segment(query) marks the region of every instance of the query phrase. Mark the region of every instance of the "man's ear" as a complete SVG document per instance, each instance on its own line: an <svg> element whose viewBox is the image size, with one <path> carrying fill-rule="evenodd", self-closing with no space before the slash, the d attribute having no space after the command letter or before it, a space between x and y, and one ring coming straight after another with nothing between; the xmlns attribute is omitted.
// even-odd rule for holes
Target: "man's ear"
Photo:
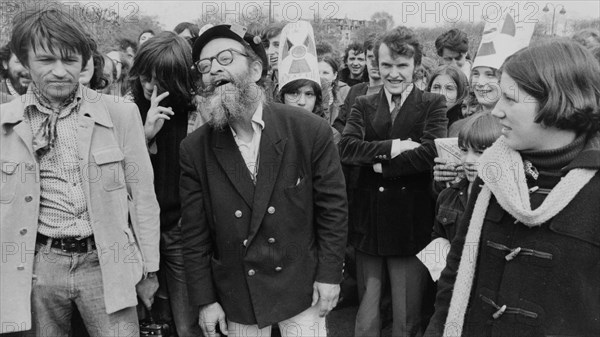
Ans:
<svg viewBox="0 0 600 337"><path fill-rule="evenodd" d="M262 62L258 61L254 61L250 63L250 76L253 83L255 83L259 81L262 76L262 72L263 68Z"/></svg>
<svg viewBox="0 0 600 337"><path fill-rule="evenodd" d="M2 68L6 70L7 72L8 70L8 65L6 61L4 59L2 62Z"/></svg>

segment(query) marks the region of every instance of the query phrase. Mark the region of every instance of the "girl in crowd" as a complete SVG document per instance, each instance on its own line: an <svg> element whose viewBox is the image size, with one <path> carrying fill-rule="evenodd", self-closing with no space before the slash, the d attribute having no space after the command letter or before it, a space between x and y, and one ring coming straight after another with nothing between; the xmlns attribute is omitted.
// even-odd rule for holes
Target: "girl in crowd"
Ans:
<svg viewBox="0 0 600 337"><path fill-rule="evenodd" d="M458 223L462 219L473 184L477 176L477 162L483 151L491 146L501 134L501 126L498 120L490 114L479 114L470 119L461 129L458 136L458 141L462 154L462 166L464 174L464 178L445 189L438 196L431 243L425 248L424 252L436 250L446 253L456 233ZM429 270L434 281L438 280L441 272L446 264L445 255L443 259L436 259L435 263L429 264L425 263ZM458 68L451 66L461 73Z"/></svg>
<svg viewBox="0 0 600 337"><path fill-rule="evenodd" d="M350 87L343 82L337 80L339 68L339 62L330 55L326 55L318 58L318 66L322 84L326 84L329 88L328 90L324 90L324 97L329 99L324 102L325 112L325 117L331 126L339 114L339 109L348 93Z"/></svg>
<svg viewBox="0 0 600 337"><path fill-rule="evenodd" d="M195 92L196 72L190 70L193 66L191 46L186 40L172 32L162 32L143 44L135 57L133 66L129 72L131 95L141 114L147 142L149 145L154 173L154 184L160 208L161 232L161 254L160 279L167 282L161 282L161 294L167 292L176 329L179 336L200 336L200 331L198 324L198 309L189 305L181 248L179 180L180 175L179 158L179 143L188 135L188 119L195 109L192 100Z"/></svg>
<svg viewBox="0 0 600 337"><path fill-rule="evenodd" d="M446 97L448 123L449 128L455 121L463 118L462 107L463 100L468 96L469 91L468 84L468 80L465 74L458 68L452 65L445 65L435 69L430 77L426 92L427 91L444 95Z"/></svg>
<svg viewBox="0 0 600 337"><path fill-rule="evenodd" d="M279 99L282 103L303 108L321 117L325 118L323 102L323 96L321 86L312 80L304 79L299 79L289 82L280 89L279 95ZM337 144L341 138L341 134L331 126L335 144Z"/></svg>
<svg viewBox="0 0 600 337"><path fill-rule="evenodd" d="M551 335L600 336L600 263L600 233L598 225L600 221L600 132L600 66L588 50L570 40L554 39L536 46L525 48L507 59L502 68L501 86L502 96L492 112L502 126L502 136L479 158L478 177L474 184L468 206L451 247L447 264L438 283L436 310L428 328L426 336L547 336Z"/></svg>

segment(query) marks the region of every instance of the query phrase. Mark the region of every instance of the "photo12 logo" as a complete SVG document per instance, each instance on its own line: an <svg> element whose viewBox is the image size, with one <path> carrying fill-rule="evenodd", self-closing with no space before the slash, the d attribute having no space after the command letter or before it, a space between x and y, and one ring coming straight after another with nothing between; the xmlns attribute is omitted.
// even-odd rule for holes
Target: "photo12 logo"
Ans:
<svg viewBox="0 0 600 337"><path fill-rule="evenodd" d="M339 4L336 2L325 2L321 1L309 2L276 2L272 1L266 2L241 2L202 2L201 20L204 22L214 21L236 23L252 23L269 22L270 17L289 22L295 22L303 18L317 18L326 20L334 17L339 12Z"/></svg>

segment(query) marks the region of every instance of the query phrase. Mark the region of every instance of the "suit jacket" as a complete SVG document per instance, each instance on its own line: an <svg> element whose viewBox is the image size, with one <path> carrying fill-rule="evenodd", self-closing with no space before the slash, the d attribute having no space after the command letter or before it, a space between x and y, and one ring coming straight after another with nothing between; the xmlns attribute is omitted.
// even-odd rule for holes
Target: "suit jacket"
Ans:
<svg viewBox="0 0 600 337"><path fill-rule="evenodd" d="M201 306L218 301L223 307L228 319L241 324L257 324L262 327L290 318L310 307L314 281L336 284L341 281L347 233L347 205L344 182L338 152L333 142L331 129L325 120L300 108L274 103L263 106L264 129L261 136L257 182L255 186L228 126L220 131L206 124L182 141L180 190L182 205L183 254L190 299L193 304Z"/></svg>
<svg viewBox="0 0 600 337"><path fill-rule="evenodd" d="M349 242L357 249L366 253L381 256L409 256L414 255L427 245L430 240L434 211L433 199L430 194L431 172L436 152L434 142L434 138L445 137L447 125L445 98L440 95L423 92L415 87L408 96L392 126L390 113L384 89L377 94L358 97L353 106L340 142L340 152L344 164L361 166L356 187L352 191L349 219ZM403 153L391 160L392 139L410 139L421 143L420 147ZM378 162L382 164L383 173L374 173L372 165Z"/></svg>
<svg viewBox="0 0 600 337"><path fill-rule="evenodd" d="M143 128L137 107L133 103L125 104L121 98L99 94L87 88L82 88L83 93L78 126L78 147L81 158L80 167L84 181L88 183L83 185L92 227L99 254L106 311L111 313L137 304L135 285L141 280L144 261L146 271L157 271L159 263L159 210L153 187L153 173L145 143ZM31 329L31 296L34 258L41 191L40 182L40 170L32 146L32 129L24 118L24 104L21 99L16 99L1 106L0 123L0 162L1 166L0 199L0 230L2 242L10 246L11 254L5 254L0 266L0 292L2 329L21 331ZM136 234L145 260L139 258L134 236L128 225L128 189L130 189L135 205L139 229Z"/></svg>

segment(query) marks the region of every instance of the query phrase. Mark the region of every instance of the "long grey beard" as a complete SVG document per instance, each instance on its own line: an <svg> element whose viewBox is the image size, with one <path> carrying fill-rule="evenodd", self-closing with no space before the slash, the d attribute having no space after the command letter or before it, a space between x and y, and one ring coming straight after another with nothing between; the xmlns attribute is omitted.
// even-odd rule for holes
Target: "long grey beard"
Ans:
<svg viewBox="0 0 600 337"><path fill-rule="evenodd" d="M265 103L265 96L264 89L255 83L242 83L236 81L233 86L229 86L225 85L211 90L211 88L204 92L204 95L198 96L196 103L197 111L199 111L211 126L216 129L222 129L227 125L234 121L242 119L248 114L255 113L248 108L255 107L258 101Z"/></svg>

